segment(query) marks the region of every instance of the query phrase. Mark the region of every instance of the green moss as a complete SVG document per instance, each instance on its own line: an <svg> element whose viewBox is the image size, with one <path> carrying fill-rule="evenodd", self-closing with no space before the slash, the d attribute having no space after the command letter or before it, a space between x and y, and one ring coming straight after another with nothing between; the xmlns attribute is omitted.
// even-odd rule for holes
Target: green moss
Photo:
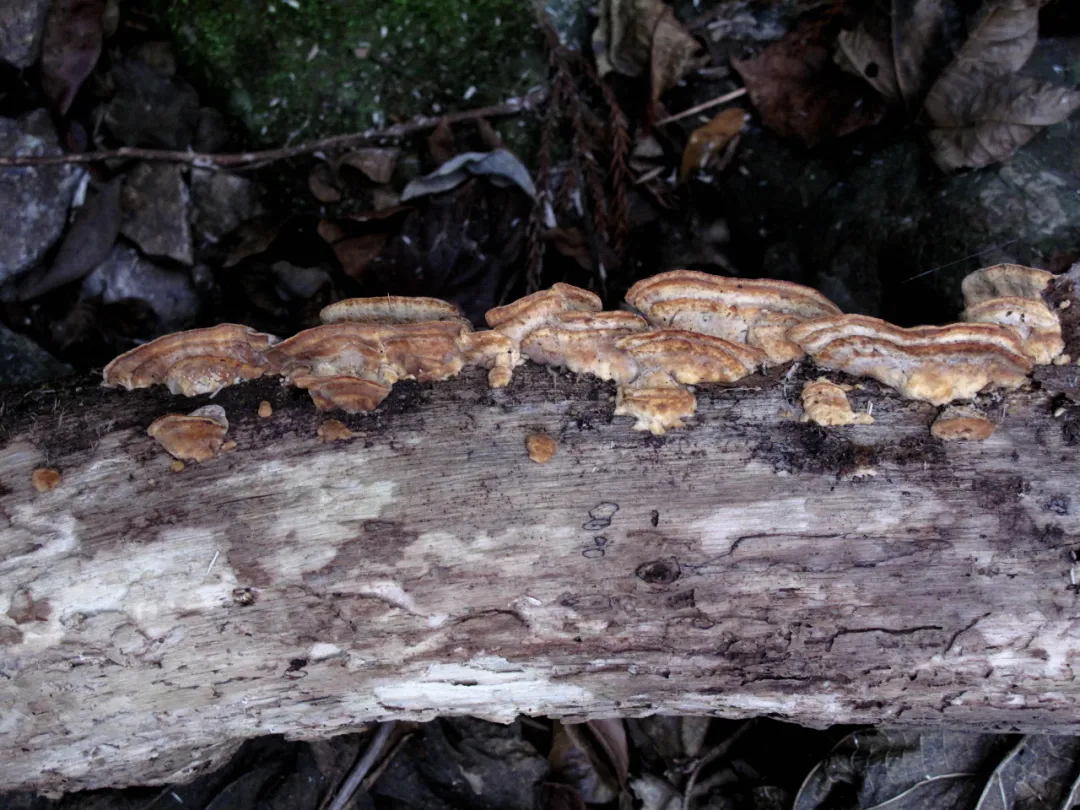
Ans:
<svg viewBox="0 0 1080 810"><path fill-rule="evenodd" d="M257 142L274 143L380 126L414 115L497 103L543 81L546 68L532 0L160 0L160 10L170 27L186 64L225 107L242 120Z"/></svg>

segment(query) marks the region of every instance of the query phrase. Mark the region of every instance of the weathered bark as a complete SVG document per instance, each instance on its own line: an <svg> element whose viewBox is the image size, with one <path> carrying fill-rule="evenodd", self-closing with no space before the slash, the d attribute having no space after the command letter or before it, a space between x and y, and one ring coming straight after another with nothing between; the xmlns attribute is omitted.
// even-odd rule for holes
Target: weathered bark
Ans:
<svg viewBox="0 0 1080 810"><path fill-rule="evenodd" d="M228 412L236 451L178 473L144 430L154 417L203 405L155 391L107 392L91 381L46 392L4 395L0 481L0 788L70 789L181 779L210 766L244 738L271 732L311 738L341 733L371 720L465 713L506 720L519 713L582 717L663 713L775 716L813 725L855 722L1080 732L1080 693L1072 667L1080 651L1080 610L1071 554L1080 544L1080 411L1039 388L997 399L1000 428L987 442L942 444L927 432L935 408L903 401L870 383L851 395L857 409L873 401L874 426L823 429L798 423L800 373L699 390L699 414L686 429L659 438L632 432L629 419L612 417L612 385L529 366L504 391L488 392L479 371L436 385L399 384L378 415L340 418L361 435L347 442L319 443L314 432L322 420L305 395L268 380L226 389L215 400ZM545 466L528 460L523 442L537 428L559 438L558 454ZM30 473L42 465L60 469L64 480L53 491L35 493ZM270 419L255 416L261 398L275 406Z"/></svg>

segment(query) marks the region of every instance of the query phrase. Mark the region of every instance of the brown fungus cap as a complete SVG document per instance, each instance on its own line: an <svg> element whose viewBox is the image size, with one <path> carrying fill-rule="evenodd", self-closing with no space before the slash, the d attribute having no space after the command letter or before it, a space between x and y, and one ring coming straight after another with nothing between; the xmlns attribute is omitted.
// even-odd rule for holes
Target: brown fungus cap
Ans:
<svg viewBox="0 0 1080 810"><path fill-rule="evenodd" d="M545 464L553 458L557 450L557 441L546 433L534 433L527 436L526 441L526 449L530 459L534 462L540 464Z"/></svg>
<svg viewBox="0 0 1080 810"><path fill-rule="evenodd" d="M432 321L380 327L379 335L386 357L380 377L387 380L413 379L423 382L446 380L457 375L464 366L470 330L466 323L443 321Z"/></svg>
<svg viewBox="0 0 1080 810"><path fill-rule="evenodd" d="M533 293L509 304L491 309L484 315L489 326L509 336L516 344L520 344L524 337L534 330L551 322L553 316L568 311L599 312L602 308L602 301L595 294L569 284L556 283L551 288Z"/></svg>
<svg viewBox="0 0 1080 810"><path fill-rule="evenodd" d="M961 286L965 303L968 307L993 298L1014 297L1041 300L1042 293L1054 277L1050 272L1015 264L1000 264L974 271L963 279Z"/></svg>
<svg viewBox="0 0 1080 810"><path fill-rule="evenodd" d="M806 320L841 313L837 306L812 288L779 280L726 278L696 271L674 270L639 281L627 292L626 301L645 314L652 325L693 331L764 350L769 364L778 364L802 357L802 351L785 337L787 329Z"/></svg>
<svg viewBox="0 0 1080 810"><path fill-rule="evenodd" d="M649 431L656 435L662 435L670 429L684 427L683 419L692 416L696 410L696 397L664 371L650 371L641 375L631 383L620 385L617 392L615 415L635 417L634 430Z"/></svg>
<svg viewBox="0 0 1080 810"><path fill-rule="evenodd" d="M379 339L378 327L347 322L320 326L305 330L277 344L266 354L275 372L286 376L347 376L377 378L381 367L385 361L385 354Z"/></svg>
<svg viewBox="0 0 1080 810"><path fill-rule="evenodd" d="M186 331L163 336L118 356L105 367L103 374L104 383L109 386L120 386L129 390L164 383L172 393L192 396L215 393L225 386L260 377L271 369L266 354L278 339L245 326L231 324L222 324L217 326Z"/></svg>
<svg viewBox="0 0 1080 810"><path fill-rule="evenodd" d="M1061 324L1057 315L1042 300L1019 297L996 297L970 304L961 314L961 320L968 322L999 324L1012 330L1022 341L1024 352L1037 364L1043 365L1050 364L1064 349Z"/></svg>
<svg viewBox="0 0 1080 810"><path fill-rule="evenodd" d="M565 367L574 372L591 374L602 379L628 382L638 374L638 367L631 357L617 346L618 339L648 329L646 321L638 315L624 311L604 312L569 311L552 315L549 323L532 331L521 341L521 354L539 364Z"/></svg>
<svg viewBox="0 0 1080 810"><path fill-rule="evenodd" d="M983 441L991 436L995 428L995 423L973 407L955 406L949 406L943 409L930 428L933 436L944 441Z"/></svg>
<svg viewBox="0 0 1080 810"><path fill-rule="evenodd" d="M347 376L334 376L322 377L302 376L292 379L296 386L307 390L316 407L320 410L340 409L348 413L365 413L375 410L390 393L391 385L377 381Z"/></svg>
<svg viewBox="0 0 1080 810"><path fill-rule="evenodd" d="M323 324L345 322L393 324L434 321L464 321L460 311L455 305L439 299L423 297L389 296L345 299L325 307L320 313L320 319Z"/></svg>
<svg viewBox="0 0 1080 810"><path fill-rule="evenodd" d="M488 382L490 388L501 388L509 384L512 378L513 369L521 363L519 349L508 336L493 330L466 333L464 340L465 344L464 357L466 365L473 365L489 369Z"/></svg>
<svg viewBox="0 0 1080 810"><path fill-rule="evenodd" d="M969 399L981 390L989 388L1016 388L1023 384L1034 365L1023 351L1023 344L1011 330L994 324L954 324L946 326L922 326L905 329L868 316L843 315L809 321L789 330L788 337L812 357L819 366L875 379L898 390L907 397L940 405L959 399Z"/></svg>
<svg viewBox="0 0 1080 810"><path fill-rule="evenodd" d="M147 430L148 435L158 441L170 455L179 460L202 462L214 458L222 448L228 428L228 423L224 409L217 405L210 405L196 410L187 415L177 414L168 414L155 420Z"/></svg>
<svg viewBox="0 0 1080 810"><path fill-rule="evenodd" d="M766 355L760 350L712 336L691 331L671 329L660 329L647 331L621 338L615 345L630 356L641 369L666 371L677 382L689 385L700 383L734 382L752 373L767 360Z"/></svg>
<svg viewBox="0 0 1080 810"><path fill-rule="evenodd" d="M801 421L814 423L823 426L871 425L875 420L867 413L855 413L852 409L844 389L823 377L815 381L806 382L801 393L801 400L805 412Z"/></svg>

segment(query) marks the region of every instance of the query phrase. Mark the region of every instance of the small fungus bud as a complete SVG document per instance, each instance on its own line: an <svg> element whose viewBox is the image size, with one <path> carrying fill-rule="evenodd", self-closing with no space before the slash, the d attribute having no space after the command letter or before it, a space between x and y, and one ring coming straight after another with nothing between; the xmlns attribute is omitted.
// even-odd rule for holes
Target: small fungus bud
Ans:
<svg viewBox="0 0 1080 810"><path fill-rule="evenodd" d="M823 426L871 425L875 420L869 413L855 413L852 409L843 388L822 377L817 380L805 384L801 394L802 403L805 412L801 421L814 423Z"/></svg>
<svg viewBox="0 0 1080 810"><path fill-rule="evenodd" d="M534 433L526 437L526 446L528 454L531 460L539 464L545 464L553 458L557 449L557 442L550 436L544 433Z"/></svg>
<svg viewBox="0 0 1080 810"><path fill-rule="evenodd" d="M33 487L37 492L42 493L52 490L60 484L62 480L62 476L56 469L50 468L38 468L33 470L31 478Z"/></svg>
<svg viewBox="0 0 1080 810"><path fill-rule="evenodd" d="M344 424L338 420L331 419L321 423L317 429L317 435L320 440L324 442L341 441L353 438L356 434L352 431Z"/></svg>
<svg viewBox="0 0 1080 810"><path fill-rule="evenodd" d="M994 431L996 425L977 409L967 406L950 406L943 409L931 426L931 434L942 441L981 441L990 437Z"/></svg>
<svg viewBox="0 0 1080 810"><path fill-rule="evenodd" d="M190 415L168 414L154 421L148 429L148 435L157 440L171 456L179 460L202 462L214 458L223 446L228 424L224 409L216 405L210 405L193 411Z"/></svg>
<svg viewBox="0 0 1080 810"><path fill-rule="evenodd" d="M271 417L273 413L273 409L271 403L266 400L262 400L258 407L258 416L261 418L266 419Z"/></svg>

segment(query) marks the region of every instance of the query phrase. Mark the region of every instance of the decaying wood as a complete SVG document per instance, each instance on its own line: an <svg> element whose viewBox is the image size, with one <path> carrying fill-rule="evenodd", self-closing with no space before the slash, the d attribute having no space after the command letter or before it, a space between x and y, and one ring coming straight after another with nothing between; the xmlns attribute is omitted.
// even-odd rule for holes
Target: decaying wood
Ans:
<svg viewBox="0 0 1080 810"><path fill-rule="evenodd" d="M868 383L849 394L856 411L873 404L874 425L826 429L799 422L801 382L819 375L811 367L699 389L699 412L688 427L661 437L632 432L630 419L612 417L613 385L529 365L502 391L487 390L480 370L434 385L399 384L376 414L351 417L316 413L306 394L269 380L230 387L213 399L226 410L235 451L178 472L145 429L157 416L206 404L160 392L104 390L91 378L48 391L3 394L0 476L0 787L60 790L184 779L211 767L245 738L271 732L312 739L352 730L371 720L466 713L504 720L523 712L578 718L661 713L776 716L807 724L872 723L1080 732L1080 691L1072 668L1080 653L1080 605L1074 549L1080 549L1080 407L1038 386L981 402L1001 423L986 442L943 444L927 431L936 411ZM524 440L539 431L558 439L557 453L546 465L530 461ZM358 434L348 441L318 441L316 428L332 415ZM60 484L40 493L32 484L34 469L56 468ZM272 403L272 417L257 416L261 400Z"/></svg>

